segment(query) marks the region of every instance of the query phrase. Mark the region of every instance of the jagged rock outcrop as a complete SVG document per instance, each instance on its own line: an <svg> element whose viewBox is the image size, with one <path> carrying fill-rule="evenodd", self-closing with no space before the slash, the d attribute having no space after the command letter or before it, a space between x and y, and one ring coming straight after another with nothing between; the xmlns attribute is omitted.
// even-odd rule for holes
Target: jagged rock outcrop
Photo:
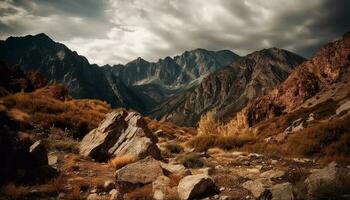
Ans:
<svg viewBox="0 0 350 200"><path fill-rule="evenodd" d="M305 62L292 72L290 76L280 85L268 94L254 100L242 111L245 118L246 125L250 127L260 122L282 114L284 112L289 112L295 109L308 99L316 95L317 93L328 90L331 84L337 82L343 74L345 75L350 66L350 34L346 33L340 40L328 44L322 48L309 60Z"/></svg>
<svg viewBox="0 0 350 200"><path fill-rule="evenodd" d="M128 112L124 110L120 110L107 114L105 119L101 123L98 128L93 130L82 139L80 147L80 154L84 156L89 156L100 161L104 161L113 156L131 155L139 159L145 158L150 155L157 159L160 159L160 152L156 144L157 139L148 128L146 122L140 114L135 112Z"/></svg>
<svg viewBox="0 0 350 200"><path fill-rule="evenodd" d="M304 61L305 59L293 53L283 50L275 48L261 50L241 58L232 64L219 70L205 78L201 83L193 89L185 93L177 95L164 103L151 114L158 119L169 120L179 125L194 126L199 120L201 115L209 111L214 111L217 117L222 119L233 115L244 107L248 101L265 94L278 84L287 78L294 68Z"/></svg>

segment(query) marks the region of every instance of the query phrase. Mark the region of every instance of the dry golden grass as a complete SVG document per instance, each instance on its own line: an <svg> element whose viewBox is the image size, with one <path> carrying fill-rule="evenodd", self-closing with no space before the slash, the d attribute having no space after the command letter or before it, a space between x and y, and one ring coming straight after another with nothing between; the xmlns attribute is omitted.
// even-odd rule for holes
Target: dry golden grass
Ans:
<svg viewBox="0 0 350 200"><path fill-rule="evenodd" d="M28 114L18 109L11 109L8 113L10 117L16 121L23 122L28 121L30 117Z"/></svg>
<svg viewBox="0 0 350 200"><path fill-rule="evenodd" d="M74 153L79 153L79 142L68 138L67 138L63 140L49 139L45 139L44 142L48 148L49 150L58 151L62 151Z"/></svg>
<svg viewBox="0 0 350 200"><path fill-rule="evenodd" d="M79 185L75 185L77 186L74 186L72 190L68 193L68 198L71 200L80 200L82 199L80 191L81 191L81 189Z"/></svg>
<svg viewBox="0 0 350 200"><path fill-rule="evenodd" d="M30 143L35 141L35 136L32 134L25 132L18 132L17 135L20 140L26 142Z"/></svg>
<svg viewBox="0 0 350 200"><path fill-rule="evenodd" d="M194 148L195 148L196 151L206 151L211 148L215 148L216 147L221 149L228 150L240 148L247 144L251 144L255 142L256 141L254 137L249 135L233 135L229 136L213 135L200 135L195 137L190 140L187 144Z"/></svg>
<svg viewBox="0 0 350 200"><path fill-rule="evenodd" d="M108 163L108 164L116 169L116 170L121 168L129 164L136 162L137 160L134 156L130 155L125 155L123 156L118 156L111 159Z"/></svg>
<svg viewBox="0 0 350 200"><path fill-rule="evenodd" d="M111 107L105 102L97 100L79 100L63 99L65 100L54 98L56 95L42 95L45 93L40 90L30 93L19 93L1 98L3 103L12 113L15 119L30 121L39 124L44 128L56 127L63 129L72 129L73 137L77 138L81 138L92 129L97 127L100 122L104 119L106 113L111 112Z"/></svg>
<svg viewBox="0 0 350 200"><path fill-rule="evenodd" d="M29 193L30 189L29 187L21 186L17 186L13 183L10 183L6 185L1 187L1 193L8 197L10 197L12 199L21 199Z"/></svg>
<svg viewBox="0 0 350 200"><path fill-rule="evenodd" d="M198 123L198 128L197 130L198 134L197 134L198 136L213 135L218 135L220 134L219 130L221 126L215 119L213 113L211 112L206 113L208 114L203 115Z"/></svg>
<svg viewBox="0 0 350 200"><path fill-rule="evenodd" d="M49 193L53 193L58 194L64 190L64 187L67 181L63 174L60 175L46 184L45 189L46 192Z"/></svg>
<svg viewBox="0 0 350 200"><path fill-rule="evenodd" d="M65 171L69 171L70 172L79 170L78 160L79 161L81 160L79 159L81 158L77 157L73 156L75 157L68 157L65 162L63 168Z"/></svg>
<svg viewBox="0 0 350 200"><path fill-rule="evenodd" d="M160 121L155 120L148 117L145 117L145 119L148 125L149 129L155 132L158 130L162 130L167 133L171 134L177 137L177 138L182 137L186 137L187 135L192 136L197 134L197 132L195 128L189 127L181 127L174 124L170 122Z"/></svg>
<svg viewBox="0 0 350 200"><path fill-rule="evenodd" d="M350 155L350 148L349 144L350 138L350 116L346 116L348 117L318 123L311 126L307 128L295 133L289 137L287 143L288 147L287 151L294 153L292 154L311 156L315 155L330 156L346 156Z"/></svg>

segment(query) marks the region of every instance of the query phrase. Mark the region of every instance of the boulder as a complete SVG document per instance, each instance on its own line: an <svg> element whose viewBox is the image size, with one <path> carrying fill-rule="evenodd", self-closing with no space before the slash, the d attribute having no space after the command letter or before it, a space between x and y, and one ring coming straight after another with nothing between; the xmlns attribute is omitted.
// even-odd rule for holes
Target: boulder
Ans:
<svg viewBox="0 0 350 200"><path fill-rule="evenodd" d="M112 196L110 196L110 200L117 200L121 199L119 192L115 189L113 189L108 193Z"/></svg>
<svg viewBox="0 0 350 200"><path fill-rule="evenodd" d="M293 200L295 199L293 193L293 188L291 183L287 182L288 183L283 183L272 186L271 188L265 191L263 195L259 197L259 200Z"/></svg>
<svg viewBox="0 0 350 200"><path fill-rule="evenodd" d="M125 193L134 189L151 183L157 179L157 177L162 176L164 175L161 167L160 162L151 157L148 157L144 159L134 163L127 165L124 167L116 171L116 184L119 189L121 193Z"/></svg>
<svg viewBox="0 0 350 200"><path fill-rule="evenodd" d="M265 190L265 186L264 185L261 181L257 180L251 180L244 182L242 186L244 186L242 187L248 190L252 193L254 197L258 198L259 197L263 194Z"/></svg>
<svg viewBox="0 0 350 200"><path fill-rule="evenodd" d="M180 199L184 200L197 198L201 198L205 197L209 195L214 191L216 190L216 186L212 178L209 176L205 174L196 174L198 175L193 175L187 176L180 180L178 187L178 194Z"/></svg>
<svg viewBox="0 0 350 200"><path fill-rule="evenodd" d="M32 163L38 167L40 166L44 166L48 165L48 160L47 151L44 145L41 141L42 140L39 140L34 143L34 144L30 146L29 151L30 156L31 156Z"/></svg>
<svg viewBox="0 0 350 200"><path fill-rule="evenodd" d="M314 193L318 188L323 187L331 186L336 183L341 185L342 184L342 180L344 180L344 177L348 177L350 176L350 172L349 168L343 168L338 166L335 162L331 162L329 165L319 170L312 172L305 181L306 186L309 198L312 199L312 197Z"/></svg>
<svg viewBox="0 0 350 200"><path fill-rule="evenodd" d="M175 173L182 172L180 171L184 171L187 169L181 164L173 164L161 162L162 163L160 163L163 170L170 174Z"/></svg>
<svg viewBox="0 0 350 200"><path fill-rule="evenodd" d="M152 183L153 193L153 199L158 200L166 200L177 199L177 192L176 187L172 187L171 185L171 181L168 177L164 176L160 176Z"/></svg>
<svg viewBox="0 0 350 200"><path fill-rule="evenodd" d="M98 161L105 161L114 156L132 155L139 159L143 159L149 155L157 159L161 159L160 152L156 144L157 139L148 128L146 122L139 113L133 112L128 112L124 110L120 110L107 114L105 119L101 123L98 128L94 129L83 138L80 147L80 154L86 157L89 156Z"/></svg>

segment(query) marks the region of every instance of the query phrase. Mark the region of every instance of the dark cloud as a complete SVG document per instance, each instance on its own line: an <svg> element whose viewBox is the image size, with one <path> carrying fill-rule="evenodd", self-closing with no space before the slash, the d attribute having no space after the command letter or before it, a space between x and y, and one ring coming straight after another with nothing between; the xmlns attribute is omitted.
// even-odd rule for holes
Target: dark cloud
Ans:
<svg viewBox="0 0 350 200"><path fill-rule="evenodd" d="M0 38L4 39L10 35L21 35L45 32L56 40L63 42L73 49L86 56L92 61L100 64L126 62L140 56L150 60L156 60L161 57L175 55L187 50L198 48L204 48L213 50L224 49L230 49L242 55L264 48L273 47L285 48L307 57L311 55L324 44L337 38L343 33L350 30L350 0L288 0L284 1L276 0L213 0L209 1L195 0L155 0L151 1L141 0L104 0L100 1L92 0L0 0Z"/></svg>

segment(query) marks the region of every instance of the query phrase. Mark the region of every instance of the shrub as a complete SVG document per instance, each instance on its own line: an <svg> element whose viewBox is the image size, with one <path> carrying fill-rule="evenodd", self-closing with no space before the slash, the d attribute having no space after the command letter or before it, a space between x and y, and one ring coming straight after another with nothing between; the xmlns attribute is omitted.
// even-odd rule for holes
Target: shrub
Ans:
<svg viewBox="0 0 350 200"><path fill-rule="evenodd" d="M12 199L22 199L25 195L29 193L29 191L30 191L28 187L21 186L17 186L13 183L9 183L1 188L1 193L8 197L10 197Z"/></svg>
<svg viewBox="0 0 350 200"><path fill-rule="evenodd" d="M126 155L122 156L118 156L113 158L109 161L109 165L115 168L116 170L121 168L125 166L134 162L136 162L137 159L134 156L130 155Z"/></svg>
<svg viewBox="0 0 350 200"><path fill-rule="evenodd" d="M70 139L60 140L46 139L48 140L44 140L45 143L49 150L62 151L73 153L79 153L79 142Z"/></svg>
<svg viewBox="0 0 350 200"><path fill-rule="evenodd" d="M82 199L81 196L80 192L81 190L80 186L78 185L79 186L74 186L73 188L68 195L69 197L69 199L74 200L78 200Z"/></svg>
<svg viewBox="0 0 350 200"><path fill-rule="evenodd" d="M168 143L170 144L166 144L165 147L167 150L168 151L171 153L177 154L183 152L183 147L180 145L176 143Z"/></svg>
<svg viewBox="0 0 350 200"><path fill-rule="evenodd" d="M67 181L65 177L62 174L60 175L54 179L50 181L47 185L46 191L47 190L49 192L53 193L58 194L65 189L64 188L64 187Z"/></svg>
<svg viewBox="0 0 350 200"><path fill-rule="evenodd" d="M204 166L204 163L200 156L196 153L188 153L190 154L186 154L179 157L179 162L185 166L185 167L190 168L200 168Z"/></svg>

